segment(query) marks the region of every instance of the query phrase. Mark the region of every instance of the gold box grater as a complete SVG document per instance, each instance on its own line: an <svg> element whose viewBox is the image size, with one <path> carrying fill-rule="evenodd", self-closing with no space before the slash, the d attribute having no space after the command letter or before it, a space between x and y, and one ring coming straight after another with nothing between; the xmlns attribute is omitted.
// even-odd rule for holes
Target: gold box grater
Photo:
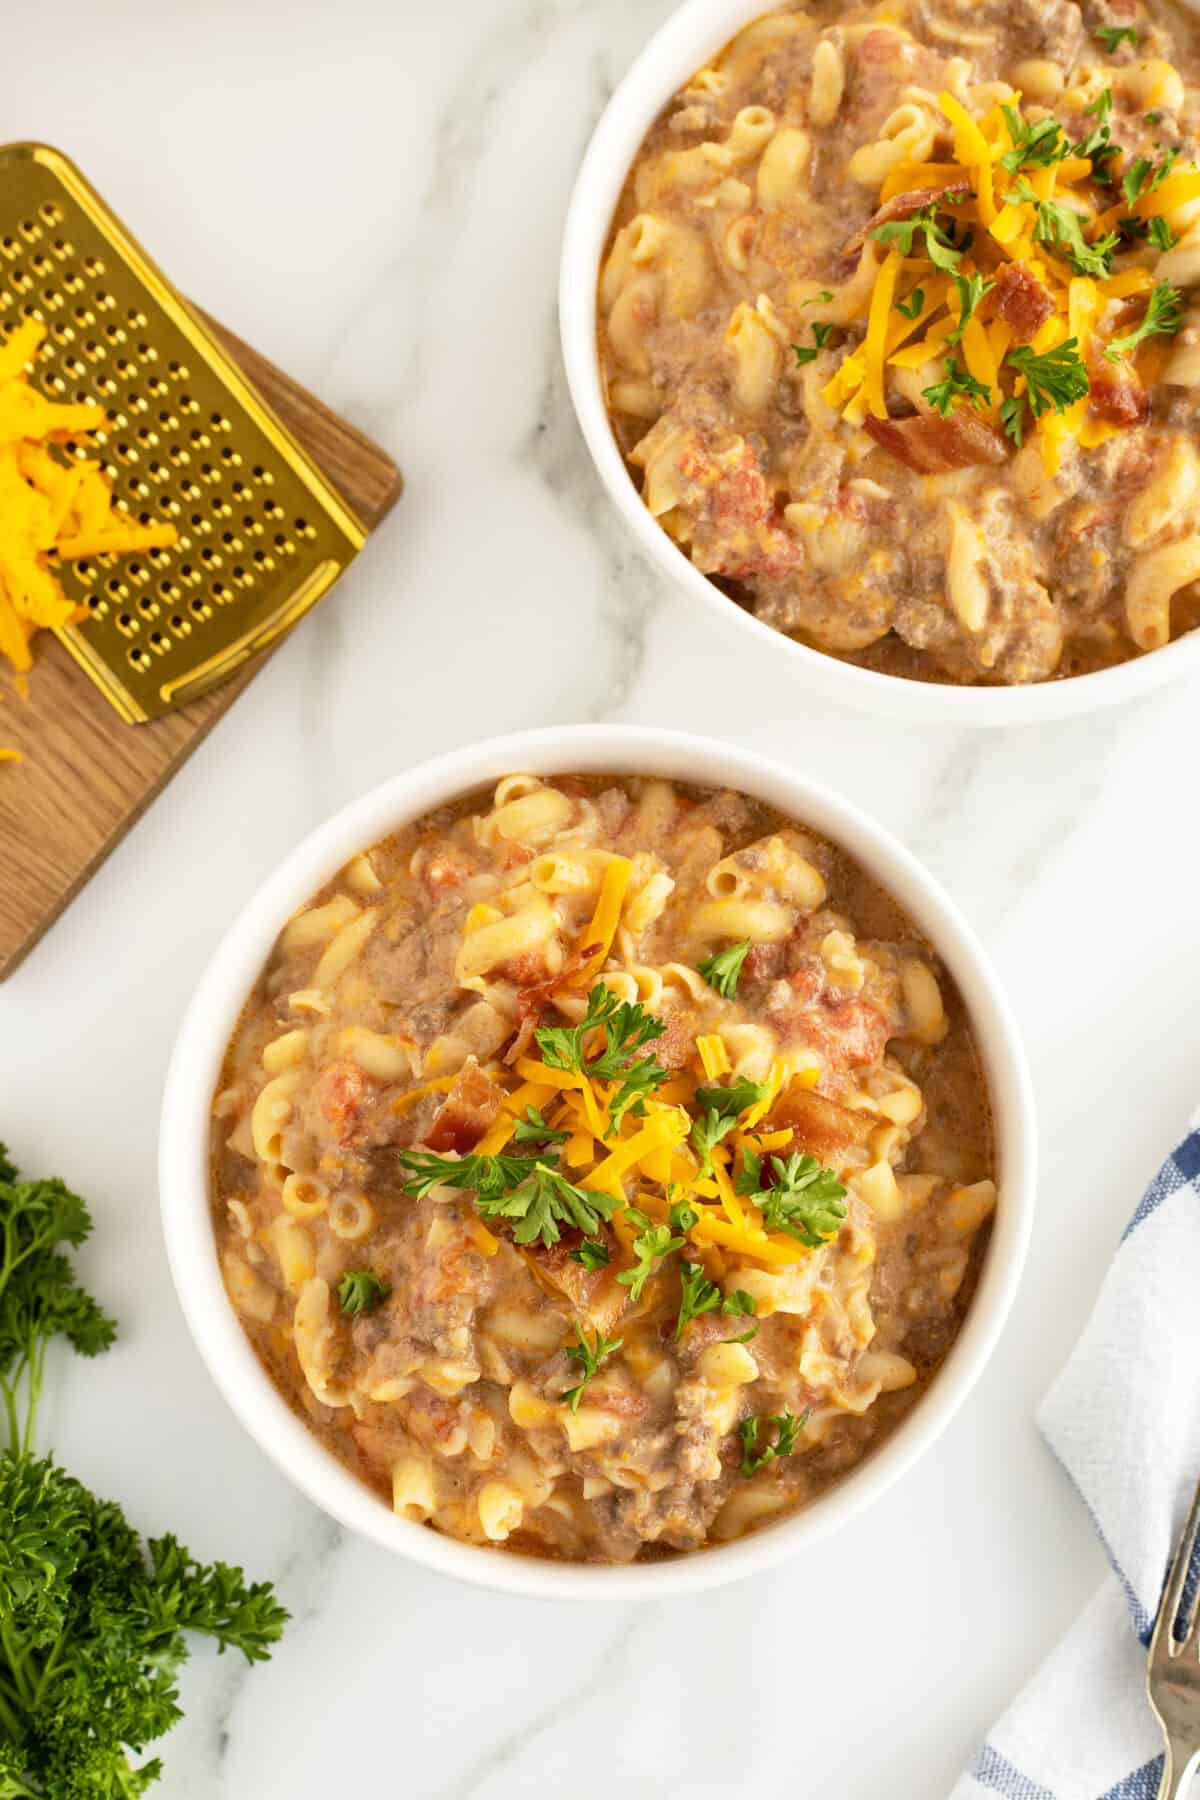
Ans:
<svg viewBox="0 0 1200 1800"><path fill-rule="evenodd" d="M111 424L86 447L67 445L67 454L97 458L112 482L115 502L141 523L174 524L179 538L171 548L62 564L57 571L65 592L89 615L57 635L125 721L141 723L198 697L283 633L326 591L365 542L366 529L247 382L188 303L179 295L69 159L47 146L25 143L0 147L0 325L6 336L26 317L43 320L48 332L29 379L52 400L94 401L106 407Z"/></svg>

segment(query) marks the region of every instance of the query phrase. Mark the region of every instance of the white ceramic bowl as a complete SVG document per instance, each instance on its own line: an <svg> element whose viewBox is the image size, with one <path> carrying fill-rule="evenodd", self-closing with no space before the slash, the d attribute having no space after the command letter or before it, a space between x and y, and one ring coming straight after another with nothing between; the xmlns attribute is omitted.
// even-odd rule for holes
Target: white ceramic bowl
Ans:
<svg viewBox="0 0 1200 1800"><path fill-rule="evenodd" d="M527 1596L646 1598L705 1588L764 1568L807 1549L883 1493L937 1437L972 1387L993 1348L1011 1304L1026 1250L1034 1198L1034 1127L1029 1081L1018 1037L985 955L955 907L905 849L855 808L812 781L758 755L695 736L617 725L551 728L497 739L449 754L388 780L311 833L261 888L230 928L208 966L185 1016L167 1077L161 1124L160 1173L162 1216L174 1281L195 1342L236 1416L277 1465L317 1505L365 1538L439 1571ZM351 855L432 808L514 770L549 774L575 772L646 773L746 791L838 842L893 894L940 952L967 1003L994 1106L1001 1198L980 1281L962 1330L928 1391L892 1437L804 1511L737 1542L667 1562L616 1568L561 1565L466 1545L398 1517L329 1454L286 1404L259 1365L226 1294L218 1265L209 1207L209 1111L227 1042L282 925Z"/></svg>
<svg viewBox="0 0 1200 1800"><path fill-rule="evenodd" d="M647 511L624 463L607 418L596 349L598 271L619 197L641 143L671 97L746 23L769 9L769 0L686 0L650 41L618 87L595 128L574 189L567 216L560 269L559 312L563 353L570 390L583 434L600 475L616 507L651 560L708 612L738 633L744 651L788 661L800 683L831 698L881 714L929 724L1012 726L1089 712L1143 692L1200 665L1200 630L1115 668L1065 680L1021 687L975 689L915 681L862 669L791 640L740 608L698 571Z"/></svg>

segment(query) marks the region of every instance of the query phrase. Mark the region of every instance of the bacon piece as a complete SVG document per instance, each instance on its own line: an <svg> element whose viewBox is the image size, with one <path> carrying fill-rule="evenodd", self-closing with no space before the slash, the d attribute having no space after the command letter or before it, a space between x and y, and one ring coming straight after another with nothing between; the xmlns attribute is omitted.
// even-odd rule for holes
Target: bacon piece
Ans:
<svg viewBox="0 0 1200 1800"><path fill-rule="evenodd" d="M1002 264L997 274L995 286L997 316L1010 326L1015 341L1019 344L1030 344L1042 325L1055 311L1053 297L1022 262Z"/></svg>
<svg viewBox="0 0 1200 1800"><path fill-rule="evenodd" d="M815 1155L823 1162L842 1160L845 1151L854 1146L865 1146L878 1121L875 1115L846 1108L811 1089L805 1089L793 1080L772 1109L764 1129L774 1130L791 1127L793 1131L793 1145L772 1153L786 1156L791 1149Z"/></svg>
<svg viewBox="0 0 1200 1800"><path fill-rule="evenodd" d="M362 1115L372 1095L373 1084L367 1074L354 1063L340 1061L328 1065L319 1076L317 1086L317 1105L333 1140L344 1147L351 1141L359 1125Z"/></svg>
<svg viewBox="0 0 1200 1800"><path fill-rule="evenodd" d="M546 1246L539 1240L524 1248L525 1259L541 1286L560 1304L565 1296L573 1312L607 1334L624 1310L628 1299L628 1290L614 1281L615 1270L608 1268L592 1271L572 1259L570 1252L583 1241L583 1233L571 1230L555 1245Z"/></svg>
<svg viewBox="0 0 1200 1800"><path fill-rule="evenodd" d="M910 469L923 474L942 473L967 466L1004 463L1008 454L1006 441L994 428L963 406L944 418L934 413L914 415L904 419L878 419L870 416L864 421L866 430L882 448Z"/></svg>
<svg viewBox="0 0 1200 1800"><path fill-rule="evenodd" d="M947 177L940 184L895 195L881 206L859 231L847 242L842 251L843 257L854 257L860 252L870 232L882 224L911 218L918 211L940 199L948 192L966 191L968 184L965 173L961 178Z"/></svg>
<svg viewBox="0 0 1200 1800"><path fill-rule="evenodd" d="M439 1153L450 1150L465 1154L474 1149L494 1121L503 1099L503 1089L481 1070L475 1057L469 1057L460 1070L444 1101L435 1114L426 1132L424 1142L428 1148Z"/></svg>
<svg viewBox="0 0 1200 1800"><path fill-rule="evenodd" d="M1102 420L1124 427L1145 423L1150 413L1150 399L1134 370L1126 365L1110 363L1106 358L1098 358L1089 367L1091 410Z"/></svg>

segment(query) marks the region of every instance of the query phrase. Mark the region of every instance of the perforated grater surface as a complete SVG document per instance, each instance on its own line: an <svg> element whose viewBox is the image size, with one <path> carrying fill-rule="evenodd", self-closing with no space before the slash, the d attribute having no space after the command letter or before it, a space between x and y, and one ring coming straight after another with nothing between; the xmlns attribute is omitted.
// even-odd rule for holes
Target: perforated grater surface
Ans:
<svg viewBox="0 0 1200 1800"><path fill-rule="evenodd" d="M145 721L198 697L291 626L326 591L366 540L364 527L244 379L210 333L67 158L43 145L0 146L0 326L6 335L28 316L44 320L48 334L29 378L53 400L97 401L109 410L110 430L66 453L99 460L121 505L140 523L174 523L179 540L169 549L66 563L57 570L64 589L90 616L57 635L126 721Z"/></svg>

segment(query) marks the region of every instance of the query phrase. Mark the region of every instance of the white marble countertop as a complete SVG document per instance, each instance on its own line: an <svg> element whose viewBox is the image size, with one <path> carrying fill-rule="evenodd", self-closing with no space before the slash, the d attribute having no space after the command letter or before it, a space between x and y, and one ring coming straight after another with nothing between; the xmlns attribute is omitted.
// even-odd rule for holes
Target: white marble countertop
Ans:
<svg viewBox="0 0 1200 1800"><path fill-rule="evenodd" d="M187 292L390 447L407 473L407 496L334 597L297 632L0 996L1 1131L28 1172L60 1172L90 1195L98 1221L83 1270L123 1323L119 1347L92 1366L58 1358L44 1422L67 1465L126 1505L134 1521L275 1579L296 1618L272 1663L258 1670L199 1651L183 1680L187 1721L165 1742L164 1800L295 1800L328 1791L467 1800L750 1794L937 1800L999 1710L1085 1601L1103 1568L1088 1522L1033 1428L1033 1408L1076 1337L1124 1221L1200 1090L1200 842L1191 783L1200 744L1196 689L1178 686L1113 714L1014 734L939 733L876 722L811 701L768 650L729 644L639 560L594 480L565 397L555 333L555 266L564 201L587 134L609 88L670 0L255 0L162 8L144 0L25 8L6 86L5 130L66 148ZM1040 1106L1043 1178L1032 1260L1001 1348L963 1413L903 1485L817 1557L709 1596L647 1607L555 1608L461 1588L347 1538L289 1489L224 1408L189 1341L168 1278L157 1218L154 1139L164 1065L188 992L230 916L299 834L388 772L473 736L542 722L620 718L711 729L809 768L884 819L940 876L990 946L1025 1032Z"/></svg>

